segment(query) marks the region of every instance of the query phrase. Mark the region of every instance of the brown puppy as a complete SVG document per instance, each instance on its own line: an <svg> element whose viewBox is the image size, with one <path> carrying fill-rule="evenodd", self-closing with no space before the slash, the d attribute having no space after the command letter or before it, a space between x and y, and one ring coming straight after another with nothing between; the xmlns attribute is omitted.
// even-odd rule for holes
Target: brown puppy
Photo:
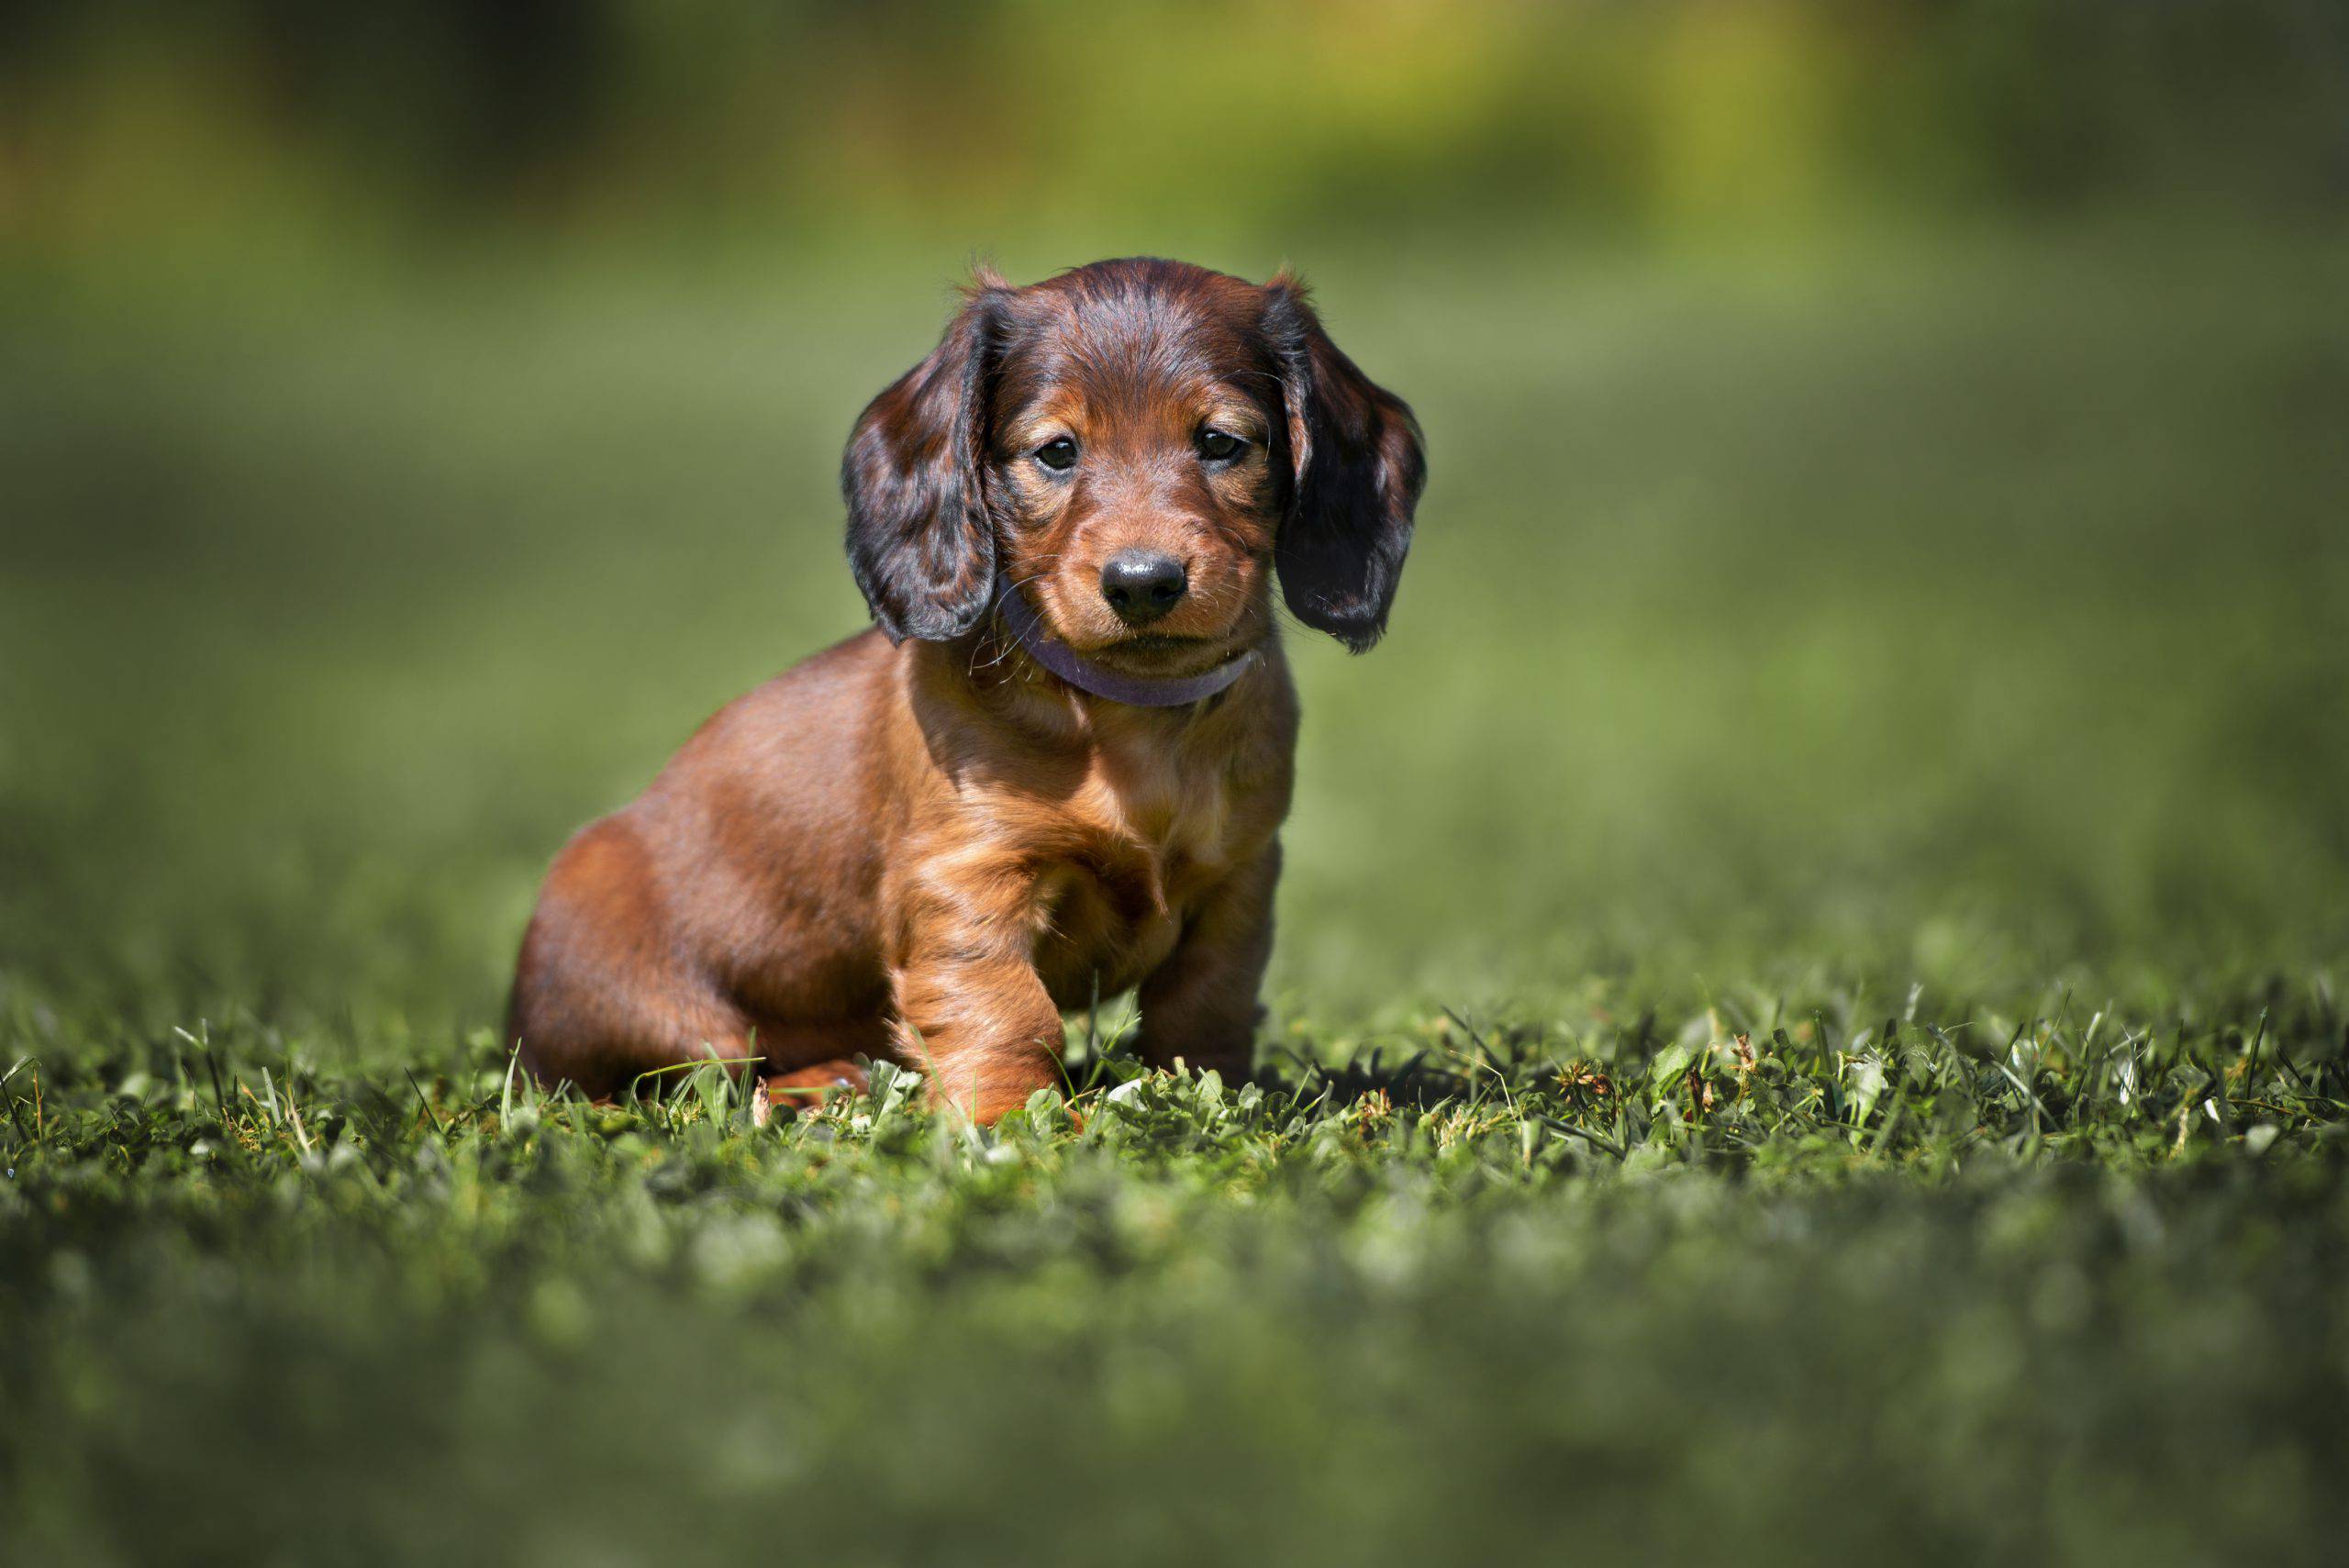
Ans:
<svg viewBox="0 0 2349 1568"><path fill-rule="evenodd" d="M773 1092L857 1074L852 1058L890 1056L926 1073L932 1095L988 1123L1058 1079L1063 1009L1139 986L1142 1058L1237 1072L1249 1066L1291 780L1297 704L1275 630L1272 575L1297 619L1362 651L1381 636L1408 548L1425 468L1413 416L1333 347L1286 274L1263 287L1177 262L1130 260L1093 264L1020 290L982 273L935 352L874 399L857 422L844 462L849 558L878 626L803 662L722 710L693 737L640 799L579 833L555 860L521 949L508 1033L537 1076L611 1095L650 1071L714 1056L761 1072Z"/></svg>

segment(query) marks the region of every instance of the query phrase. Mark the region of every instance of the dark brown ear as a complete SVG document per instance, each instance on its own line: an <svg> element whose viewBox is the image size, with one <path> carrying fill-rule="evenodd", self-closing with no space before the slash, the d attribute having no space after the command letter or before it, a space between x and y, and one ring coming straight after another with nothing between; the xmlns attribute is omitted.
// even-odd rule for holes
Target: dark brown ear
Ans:
<svg viewBox="0 0 2349 1568"><path fill-rule="evenodd" d="M1281 373L1294 474L1290 505L1276 539L1275 560L1286 604L1301 622L1336 637L1354 652L1365 651L1383 633L1412 536L1415 509L1425 483L1425 461L1418 424L1406 403L1369 381L1326 336L1298 282L1285 272L1267 284L1264 331Z"/></svg>
<svg viewBox="0 0 2349 1568"><path fill-rule="evenodd" d="M995 549L984 484L985 390L998 349L1004 289L983 277L933 352L869 403L856 422L844 455L841 483L848 508L847 550L854 576L876 621L893 641L949 639L971 629L985 615L995 584Z"/></svg>

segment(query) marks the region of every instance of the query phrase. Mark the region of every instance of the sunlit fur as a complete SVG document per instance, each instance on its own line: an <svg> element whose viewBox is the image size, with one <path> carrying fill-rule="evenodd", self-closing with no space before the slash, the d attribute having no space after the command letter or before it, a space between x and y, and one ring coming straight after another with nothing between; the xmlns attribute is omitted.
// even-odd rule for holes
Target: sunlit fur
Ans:
<svg viewBox="0 0 2349 1568"><path fill-rule="evenodd" d="M1263 287L1171 261L1100 262L1020 290L983 273L935 352L873 401L852 432L843 470L852 566L879 624L757 688L704 725L638 801L583 830L557 859L522 945L509 1030L534 1073L612 1095L660 1068L714 1056L760 1073L777 1093L860 1076L852 1059L888 1054L923 1072L938 1098L986 1123L1058 1082L1063 1009L1137 988L1142 1059L1243 1073L1249 1063L1291 784L1297 707L1273 613L1275 582L1297 619L1363 649L1385 628L1424 473L1410 412L1336 352L1288 278ZM1194 674L1252 648L1262 660L1223 694L1178 708L1124 706L1072 688L1028 658L991 609L1005 588L1025 593L1053 633L1092 660L1134 676ZM1130 628L1102 598L1103 562L1135 547L1172 553L1186 566L1190 591L1162 619ZM1203 458L1199 432L1212 427L1248 443L1227 463ZM1065 436L1079 460L1059 474L1036 462L1037 449Z"/></svg>
<svg viewBox="0 0 2349 1568"><path fill-rule="evenodd" d="M1010 361L996 385L991 459L1009 526L1002 530L999 561L1063 640L1112 666L1141 673L1186 673L1217 665L1270 633L1273 548L1287 480L1273 459L1286 425L1276 368L1253 322L1263 308L1260 290L1222 275L1163 267L1186 287L1152 270L1082 269L1025 292L1008 310L1022 339L1039 347ZM1129 548L1166 551L1186 566L1190 591L1170 614L1136 634L1119 620L1098 589L1103 565ZM1080 457L1068 473L1052 473L1034 460L1034 451L1057 436L1074 439ZM1230 462L1204 462L1197 442L1208 428L1242 439L1248 445ZM1129 651L1145 637L1149 653Z"/></svg>

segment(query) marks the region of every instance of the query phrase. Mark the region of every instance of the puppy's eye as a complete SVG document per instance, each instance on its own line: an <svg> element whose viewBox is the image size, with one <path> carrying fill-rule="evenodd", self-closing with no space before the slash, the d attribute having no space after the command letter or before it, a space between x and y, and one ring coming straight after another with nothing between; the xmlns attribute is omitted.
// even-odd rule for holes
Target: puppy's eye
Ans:
<svg viewBox="0 0 2349 1568"><path fill-rule="evenodd" d="M1077 446L1072 439L1062 437L1048 442L1037 449L1033 454L1037 462L1049 470L1055 472L1065 472L1074 465L1077 456Z"/></svg>
<svg viewBox="0 0 2349 1568"><path fill-rule="evenodd" d="M1245 439L1221 430L1208 428L1201 429L1197 438L1197 445L1202 456L1211 462L1222 462L1233 460L1244 451L1248 444Z"/></svg>

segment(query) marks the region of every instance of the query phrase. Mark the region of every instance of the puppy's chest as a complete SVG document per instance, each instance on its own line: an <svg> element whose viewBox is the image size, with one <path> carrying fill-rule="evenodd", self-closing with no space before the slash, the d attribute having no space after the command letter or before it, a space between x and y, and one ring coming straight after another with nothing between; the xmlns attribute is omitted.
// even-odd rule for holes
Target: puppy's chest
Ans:
<svg viewBox="0 0 2349 1568"><path fill-rule="evenodd" d="M1136 984L1170 954L1193 907L1251 851L1261 830L1225 769L1198 762L1186 765L1147 757L1140 762L1112 754L1099 760L1066 805L1074 852L1046 873L1042 903L1046 917L1037 962L1048 987L1065 1006L1083 1001L1097 983L1104 995Z"/></svg>

